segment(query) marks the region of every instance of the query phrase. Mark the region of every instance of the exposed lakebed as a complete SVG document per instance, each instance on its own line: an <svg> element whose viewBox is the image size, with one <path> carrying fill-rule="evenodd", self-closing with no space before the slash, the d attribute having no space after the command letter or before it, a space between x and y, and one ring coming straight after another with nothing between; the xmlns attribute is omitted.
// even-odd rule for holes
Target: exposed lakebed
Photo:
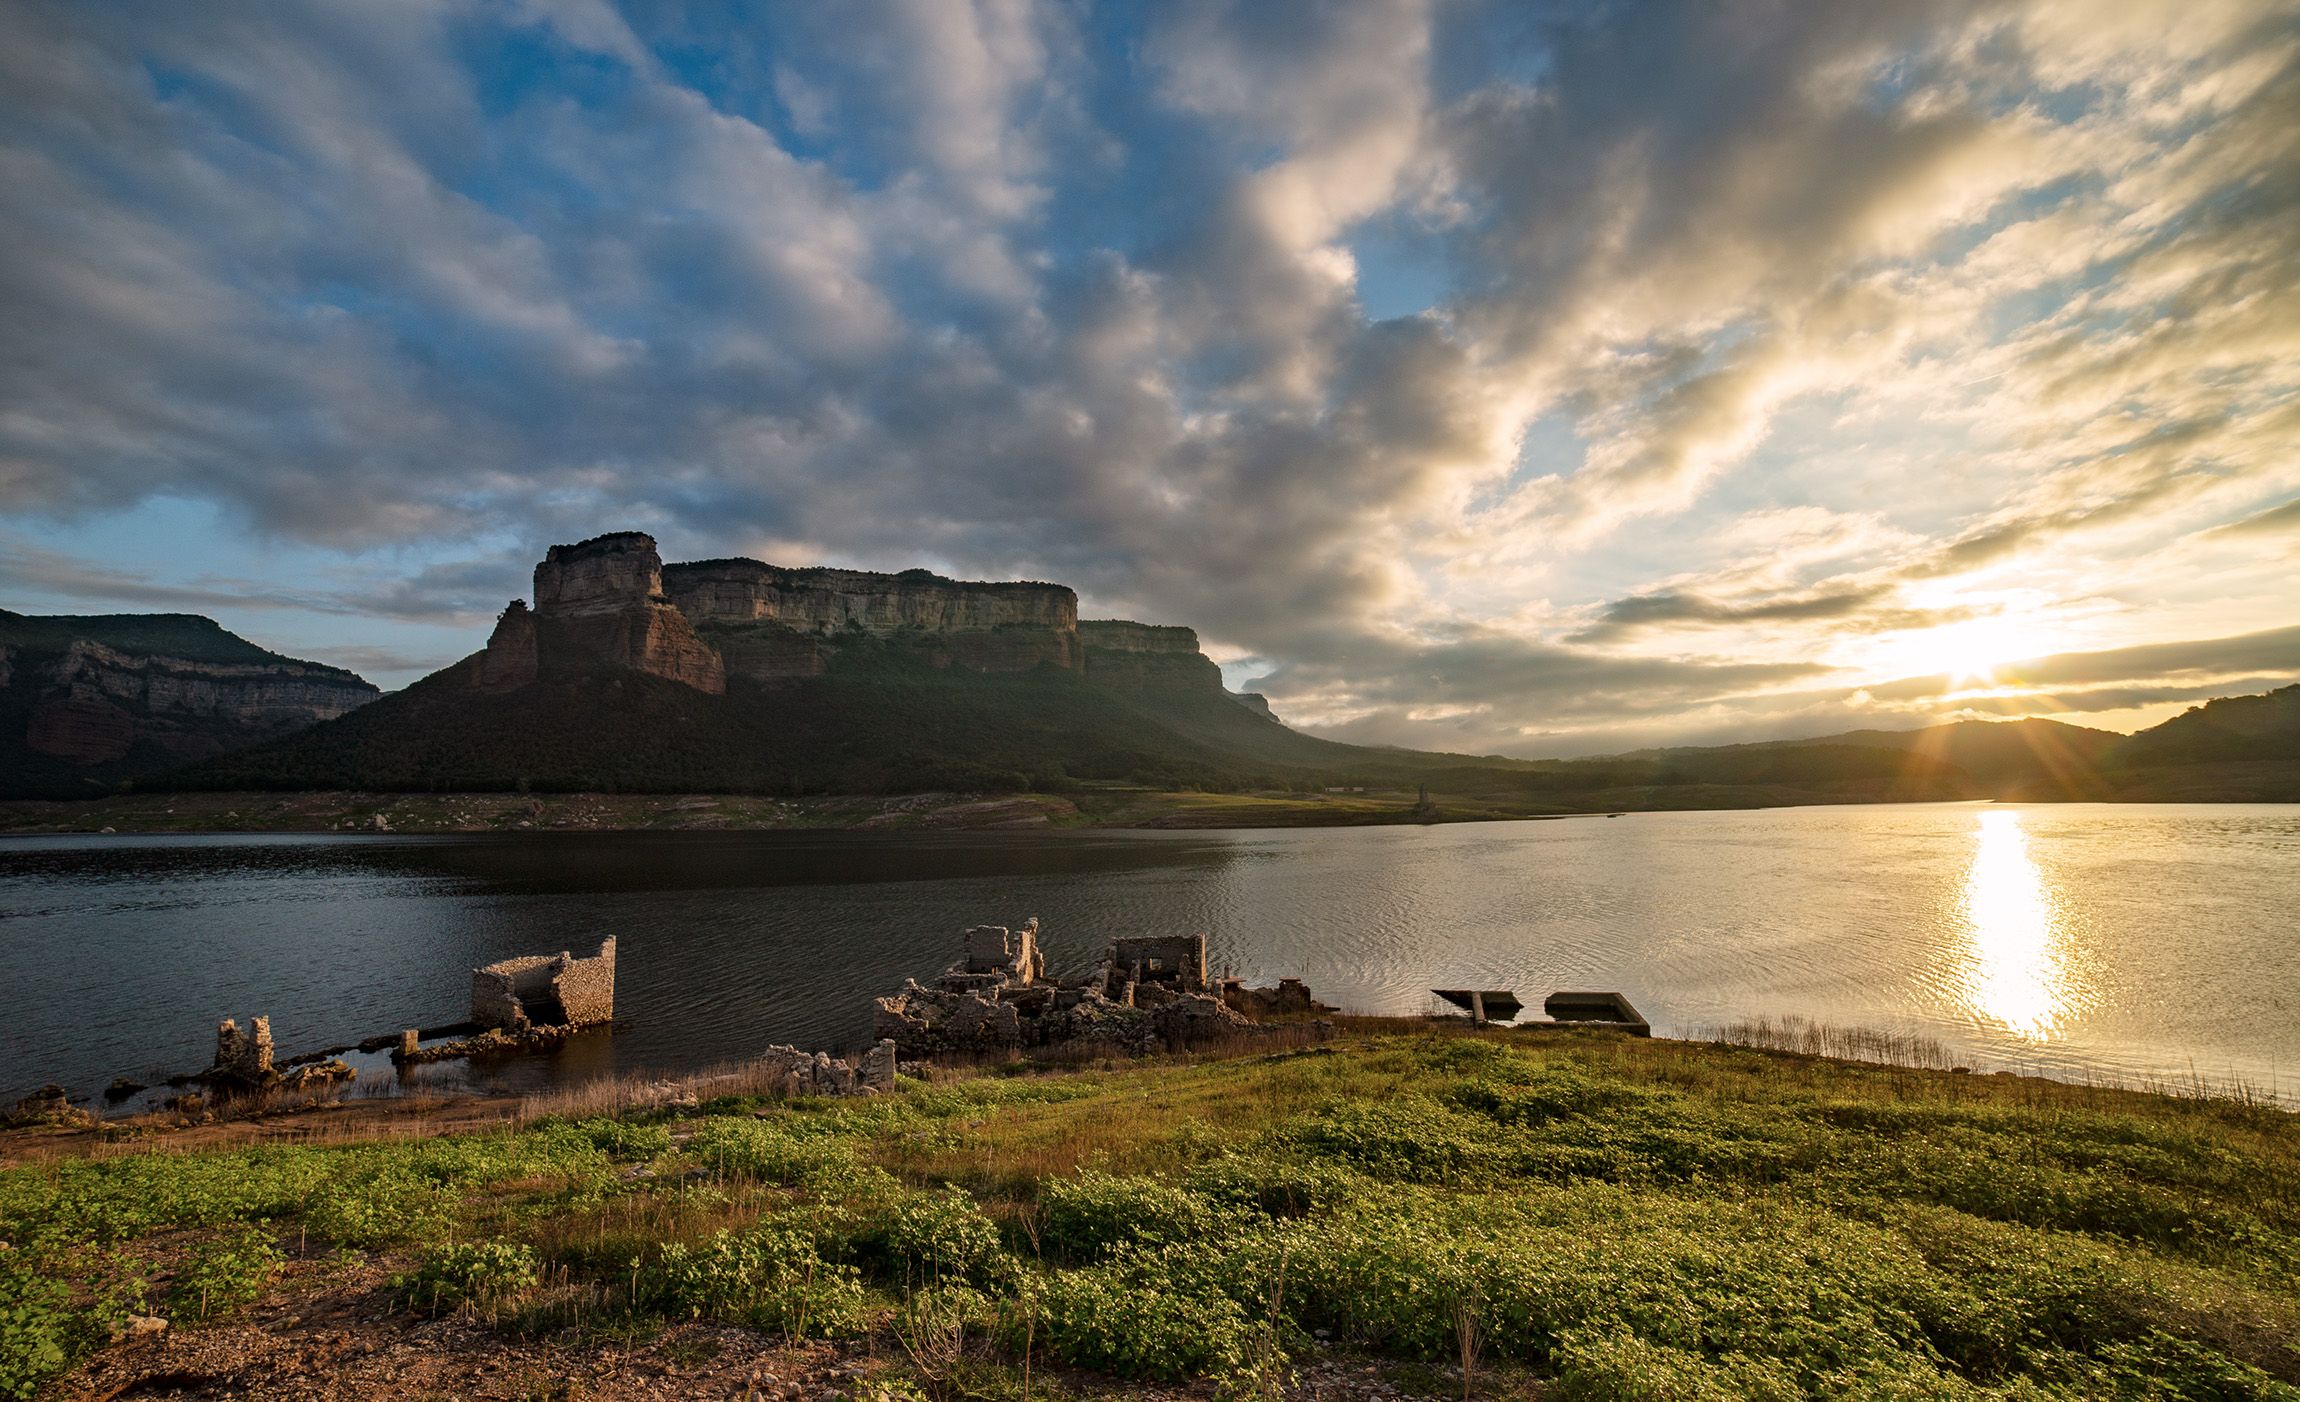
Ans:
<svg viewBox="0 0 2300 1402"><path fill-rule="evenodd" d="M839 1050L865 1040L870 998L948 963L964 925L1038 918L1055 969L1084 968L1112 936L1206 930L1212 962L1259 981L1294 973L1352 1012L1423 1012L1433 986L1621 989L1668 1035L1690 1035L1750 1017L1797 1017L1931 1038L1974 1066L2157 1081L2236 1080L2291 1096L2300 1085L2300 806L1945 805L1640 814L1550 822L1256 832L995 834L625 833L449 837L48 837L0 839L0 1094L59 1080L78 1092L205 1064L217 1018L268 1013L283 1055L464 1016L471 968L509 955L620 943L619 1029L547 1056L475 1069L478 1085L517 1089L614 1071L677 1072L745 1056L774 1041Z"/></svg>

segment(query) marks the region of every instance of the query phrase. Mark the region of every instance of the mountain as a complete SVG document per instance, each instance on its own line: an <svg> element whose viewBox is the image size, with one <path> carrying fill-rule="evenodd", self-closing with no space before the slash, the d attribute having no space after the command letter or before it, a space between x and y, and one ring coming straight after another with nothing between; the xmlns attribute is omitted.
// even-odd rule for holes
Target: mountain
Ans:
<svg viewBox="0 0 2300 1402"><path fill-rule="evenodd" d="M36 616L0 610L0 797L74 797L103 792L120 783L273 738L347 713L379 696L378 689L347 670L274 654L197 615Z"/></svg>
<svg viewBox="0 0 2300 1402"><path fill-rule="evenodd" d="M36 687L47 721L25 711L12 728L75 752L64 784L45 770L45 792L142 775L143 785L199 789L478 790L853 793L1126 785L1162 789L1365 792L1402 811L1423 792L1447 798L1453 812L1492 815L1958 799L2300 799L2300 689L2214 702L2132 738L2051 721L1964 721L1909 731L1857 730L1810 740L1652 750L1594 759L1531 761L1355 746L1308 736L1281 724L1261 697L1232 694L1188 627L1078 618L1077 595L1059 583L955 581L923 570L884 573L727 559L665 564L651 536L624 531L550 549L534 570L533 601L511 600L481 652L383 699L349 674L274 657L200 619L13 620L20 651L45 638ZM81 700L96 648L144 647L105 675L172 676L190 667L243 667L275 687L302 686L271 712L243 699L236 730L190 730L156 699L136 730Z"/></svg>
<svg viewBox="0 0 2300 1402"><path fill-rule="evenodd" d="M1374 777L1458 757L1411 756L1320 741L1283 727L1260 698L1231 694L1189 628L1079 618L1073 591L1039 582L964 583L917 570L891 574L722 560L665 564L646 534L616 533L550 549L535 570L533 602L511 601L482 652L330 725L188 768L167 781L182 787L836 792L1053 787L1088 780L1170 787L1291 787L1351 765Z"/></svg>

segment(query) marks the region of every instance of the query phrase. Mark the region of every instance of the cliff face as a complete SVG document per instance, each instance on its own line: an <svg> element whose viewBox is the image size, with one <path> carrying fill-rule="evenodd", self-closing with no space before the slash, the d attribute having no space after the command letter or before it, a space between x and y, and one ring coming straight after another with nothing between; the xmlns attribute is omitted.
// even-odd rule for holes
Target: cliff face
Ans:
<svg viewBox="0 0 2300 1402"><path fill-rule="evenodd" d="M825 568L785 568L747 559L724 559L666 566L663 581L671 601L721 649L732 672L760 679L820 674L843 643L867 636L917 653L932 665L992 672L1026 671L1043 665L1073 671L1080 665L1076 595L1064 586L1036 583L978 583L953 581L919 569L896 574Z"/></svg>
<svg viewBox="0 0 2300 1402"><path fill-rule="evenodd" d="M1121 620L1090 620L1079 624L1087 681L1110 690L1129 693L1179 691L1225 694L1219 666L1201 652L1195 631L1187 627L1151 625Z"/></svg>
<svg viewBox="0 0 2300 1402"><path fill-rule="evenodd" d="M543 670L607 665L643 671L714 694L725 691L725 663L663 593L661 561L652 538L640 533L614 533L572 545L553 545L535 571L533 612L515 601L502 617L477 670L477 685L486 690L512 690L529 683Z"/></svg>
<svg viewBox="0 0 2300 1402"><path fill-rule="evenodd" d="M0 790L12 793L71 793L266 740L346 713L380 695L378 689L348 671L271 654L194 615L25 616L0 611L0 759L10 775Z"/></svg>

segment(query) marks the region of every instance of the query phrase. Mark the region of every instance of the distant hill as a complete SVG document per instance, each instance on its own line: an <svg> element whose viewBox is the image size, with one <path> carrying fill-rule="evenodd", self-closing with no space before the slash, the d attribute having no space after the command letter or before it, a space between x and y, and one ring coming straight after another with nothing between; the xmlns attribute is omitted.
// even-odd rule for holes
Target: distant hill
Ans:
<svg viewBox="0 0 2300 1402"><path fill-rule="evenodd" d="M2300 684L2264 694L2216 699L2150 729L2131 736L2113 750L2109 760L2114 768L2130 773L2171 766L2249 761L2300 762Z"/></svg>
<svg viewBox="0 0 2300 1402"><path fill-rule="evenodd" d="M379 696L377 688L344 669L274 654L195 614L36 616L0 610L0 797L76 797L90 795L200 758L242 748L345 713Z"/></svg>
<svg viewBox="0 0 2300 1402"><path fill-rule="evenodd" d="M959 582L920 571L886 574L721 560L664 566L650 536L621 532L551 549L536 570L533 607L513 600L483 652L353 714L305 733L184 768L163 782L193 788L505 789L826 793L1061 787L1086 782L1215 789L1296 788L1322 783L1390 784L1456 758L1352 747L1292 732L1253 699L1230 694L1189 628L1076 618L1075 595L1060 585Z"/></svg>

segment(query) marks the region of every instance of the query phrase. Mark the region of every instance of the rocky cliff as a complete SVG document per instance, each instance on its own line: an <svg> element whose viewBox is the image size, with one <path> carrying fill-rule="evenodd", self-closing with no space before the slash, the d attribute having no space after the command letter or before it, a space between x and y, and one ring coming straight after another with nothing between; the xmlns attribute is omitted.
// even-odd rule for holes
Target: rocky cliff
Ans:
<svg viewBox="0 0 2300 1402"><path fill-rule="evenodd" d="M100 789L125 779L272 738L345 713L381 695L377 688L346 670L275 655L229 633L209 619L191 615L29 616L0 611L0 767L7 771L0 793L65 795Z"/></svg>
<svg viewBox="0 0 2300 1402"><path fill-rule="evenodd" d="M1219 666L1201 652L1197 634L1188 627L1152 625L1123 620L1088 620L1079 625L1087 679L1095 685L1118 692L1183 691L1225 694Z"/></svg>
<svg viewBox="0 0 2300 1402"><path fill-rule="evenodd" d="M487 690L512 690L530 683L542 670L591 668L602 664L649 673L714 694L726 690L723 660L664 594L662 564L653 538L639 532L608 534L571 545L553 545L534 572L534 609L515 600L501 617L477 672L477 685Z"/></svg>
<svg viewBox="0 0 2300 1402"><path fill-rule="evenodd" d="M721 650L732 672L760 679L820 674L843 645L867 638L901 647L938 667L956 666L984 672L1020 672L1043 666L1075 671L1080 663L1075 592L1060 585L1026 582L961 582L916 569L895 574L817 567L782 567L746 559L719 559L666 566L663 585L672 601Z"/></svg>
<svg viewBox="0 0 2300 1402"><path fill-rule="evenodd" d="M502 615L472 678L481 691L514 691L553 671L605 664L642 671L713 693L723 692L729 675L764 681L822 675L840 653L862 643L890 647L932 666L986 672L1025 672L1043 666L1076 672L1080 665L1075 593L1063 586L1034 583L968 583L917 570L893 574L816 567L788 568L740 558L662 565L652 537L628 531L552 548L535 573L535 607L514 600Z"/></svg>

